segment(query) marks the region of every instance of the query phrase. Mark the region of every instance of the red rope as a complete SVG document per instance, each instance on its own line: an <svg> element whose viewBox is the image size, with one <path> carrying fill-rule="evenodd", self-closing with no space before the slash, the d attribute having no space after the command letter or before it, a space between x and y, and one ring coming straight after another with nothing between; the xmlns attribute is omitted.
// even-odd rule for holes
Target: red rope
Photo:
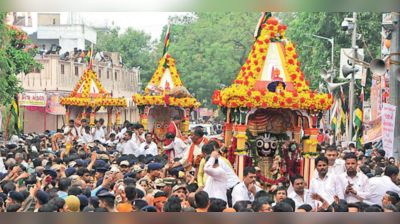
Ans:
<svg viewBox="0 0 400 224"><path fill-rule="evenodd" d="M263 182L266 182L272 184L276 184L281 182L286 178L282 177L276 180L273 180L266 178L259 173L257 171L256 174Z"/></svg>

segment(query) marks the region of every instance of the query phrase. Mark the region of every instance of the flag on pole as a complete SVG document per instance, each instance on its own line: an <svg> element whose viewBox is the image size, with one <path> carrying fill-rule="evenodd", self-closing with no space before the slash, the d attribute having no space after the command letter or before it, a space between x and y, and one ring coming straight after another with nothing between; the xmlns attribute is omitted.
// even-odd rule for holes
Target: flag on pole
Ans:
<svg viewBox="0 0 400 224"><path fill-rule="evenodd" d="M336 117L333 117L331 124L331 128L334 132L336 129Z"/></svg>
<svg viewBox="0 0 400 224"><path fill-rule="evenodd" d="M346 116L343 109L343 104L341 107L341 122L340 127L341 127L340 131L341 135L344 135L346 131L345 128L346 130Z"/></svg>
<svg viewBox="0 0 400 224"><path fill-rule="evenodd" d="M86 60L89 66L87 67L90 69L92 68L93 54L93 41L91 44L91 47L86 56Z"/></svg>
<svg viewBox="0 0 400 224"><path fill-rule="evenodd" d="M14 128L19 136L20 136L20 127L19 110L18 95L17 93L14 97L14 101L12 102L11 109L11 113L13 114L15 122L14 124Z"/></svg>
<svg viewBox="0 0 400 224"><path fill-rule="evenodd" d="M254 43L260 35L262 28L261 28L263 23L264 24L268 18L272 16L271 12L263 12L256 27L254 35Z"/></svg>
<svg viewBox="0 0 400 224"><path fill-rule="evenodd" d="M355 115L354 122L356 127L357 133L357 149L359 149L361 147L362 143L362 136L363 138L362 132L363 114L363 108L364 94L364 90L362 86L362 89L359 102L358 105Z"/></svg>
<svg viewBox="0 0 400 224"><path fill-rule="evenodd" d="M167 68L168 67L167 60L168 51L169 47L170 37L170 24L169 22L168 27L165 39L163 52L163 56L165 59L164 68Z"/></svg>

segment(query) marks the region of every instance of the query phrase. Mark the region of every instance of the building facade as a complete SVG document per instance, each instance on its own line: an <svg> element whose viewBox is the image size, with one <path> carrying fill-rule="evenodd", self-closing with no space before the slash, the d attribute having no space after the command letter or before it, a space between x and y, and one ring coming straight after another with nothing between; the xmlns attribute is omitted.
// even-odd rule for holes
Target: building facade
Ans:
<svg viewBox="0 0 400 224"><path fill-rule="evenodd" d="M39 71L34 71L28 74L21 74L17 77L21 79L22 86L26 92L43 92L47 94L57 94L61 96L66 96L74 89L87 67L86 62L80 63L69 61L65 61L59 60L60 55L45 55L44 59L34 59L43 64L44 68ZM138 76L137 71L115 64L111 67L104 63L93 61L93 69L96 73L106 91L112 94L114 98L123 97L127 99L128 105L121 113L121 121L127 120L134 122L138 122L138 113L136 105L132 101L132 97L138 90ZM28 120L24 124L24 133L35 132L40 133L46 130L55 130L60 129L69 121L65 121L65 115L61 114L51 114L42 109L33 107L26 107L24 115L24 120ZM98 112L97 118L103 118L107 121L107 113ZM115 115L113 118L113 124L115 121Z"/></svg>

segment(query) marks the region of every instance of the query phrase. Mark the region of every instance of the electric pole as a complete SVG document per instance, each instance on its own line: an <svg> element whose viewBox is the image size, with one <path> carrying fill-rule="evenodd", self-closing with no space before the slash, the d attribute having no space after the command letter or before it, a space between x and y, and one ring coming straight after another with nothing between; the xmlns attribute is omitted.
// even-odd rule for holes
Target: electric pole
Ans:
<svg viewBox="0 0 400 224"><path fill-rule="evenodd" d="M354 86L356 69L355 66L355 62L353 59L352 66L353 72L351 75L350 91L349 102L350 109L349 126L349 132L348 141L352 141L353 127L353 123L354 103ZM356 45L357 27L357 22L356 24L357 17L357 13L355 12L353 12L353 19L354 27L352 35L352 48L354 52L353 56L355 57L353 58L358 58L358 56L357 52L358 46Z"/></svg>
<svg viewBox="0 0 400 224"><path fill-rule="evenodd" d="M394 147L393 155L397 162L400 160L398 147L400 146L400 108L400 104L399 89L400 91L399 82L395 76L395 72L398 66L394 63L390 63L390 77L389 88L390 92L389 97L389 104L396 106L396 110L395 123L398 124L394 126L394 138L393 149ZM400 27L400 23L399 21L400 17L398 12L396 12L391 15L393 21L397 21L397 23L394 22L393 24L395 27L391 33L392 37L389 52L392 53L399 53L400 51L399 45L400 37L399 31ZM391 60L400 61L400 55L393 55L388 59Z"/></svg>

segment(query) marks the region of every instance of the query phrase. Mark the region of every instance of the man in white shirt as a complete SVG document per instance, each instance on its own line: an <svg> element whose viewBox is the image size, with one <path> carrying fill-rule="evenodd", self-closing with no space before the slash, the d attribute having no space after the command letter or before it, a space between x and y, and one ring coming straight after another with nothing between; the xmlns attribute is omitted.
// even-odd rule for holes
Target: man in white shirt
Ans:
<svg viewBox="0 0 400 224"><path fill-rule="evenodd" d="M77 131L75 126L74 125L74 120L70 120L69 123L69 124L64 130L64 136L66 137L66 141L69 142L71 142L78 137L78 131Z"/></svg>
<svg viewBox="0 0 400 224"><path fill-rule="evenodd" d="M119 135L119 139L123 139L125 135L125 131L126 132L128 127L130 124L130 122L126 120L124 123L123 127L124 125L124 128L120 131Z"/></svg>
<svg viewBox="0 0 400 224"><path fill-rule="evenodd" d="M330 146L326 148L326 151L324 155L327 159L328 157L329 164L328 169L328 173L332 173L336 175L339 175L346 172L345 163L345 161L340 159L338 159L338 152L335 146ZM315 169L313 176L314 179L318 174L317 170Z"/></svg>
<svg viewBox="0 0 400 224"><path fill-rule="evenodd" d="M82 138L84 143L87 144L91 142L94 142L93 137L93 136L90 131L90 127L88 126L86 126L83 134L83 138Z"/></svg>
<svg viewBox="0 0 400 224"><path fill-rule="evenodd" d="M236 202L245 200L250 201L254 201L255 194L262 189L256 186L256 171L254 167L245 167L243 174L244 177L242 182L235 186L232 192L232 203L233 207L236 203Z"/></svg>
<svg viewBox="0 0 400 224"><path fill-rule="evenodd" d="M103 143L105 142L105 137L104 132L101 126L100 121L97 121L95 126L96 127L92 128L92 133L94 142L96 140L97 140Z"/></svg>
<svg viewBox="0 0 400 224"><path fill-rule="evenodd" d="M310 186L309 190L311 194L317 194L327 201L329 205L334 202L334 198L336 195L340 199L344 199L344 195L341 187L340 182L335 174L328 172L328 163L329 163L327 158L323 156L319 156L315 161L315 163L318 173L318 175L311 180ZM315 201L314 208L320 207L316 204L319 202Z"/></svg>
<svg viewBox="0 0 400 224"><path fill-rule="evenodd" d="M207 161L205 166L204 169L205 172L209 177L206 182L206 184L204 190L205 191L210 195L208 197L221 199L227 202L227 186L228 180L226 172L220 167L218 163L219 161L218 159L219 155L217 152L213 151L211 154L211 156L207 156L206 161Z"/></svg>
<svg viewBox="0 0 400 224"><path fill-rule="evenodd" d="M120 143L117 145L117 149L118 151L122 151L122 154L130 155L131 154L136 156L137 157L139 156L140 150L139 146L136 143L132 138L133 133L130 131L125 132L124 143Z"/></svg>
<svg viewBox="0 0 400 224"><path fill-rule="evenodd" d="M118 142L118 140L116 138L116 134L115 133L111 133L109 136L109 140L106 141L107 144L114 143L112 144L117 144Z"/></svg>
<svg viewBox="0 0 400 224"><path fill-rule="evenodd" d="M168 150L172 150L171 151L170 157L175 158L182 158L187 150L189 149L189 145L185 144L181 139L175 136L172 132L168 132L165 137L171 141L171 144L167 145L168 146L163 146L163 150L165 151ZM173 150L170 149L175 149Z"/></svg>
<svg viewBox="0 0 400 224"><path fill-rule="evenodd" d="M368 177L362 173L357 171L357 157L352 152L351 154L347 154L344 158L346 165L347 172L342 174L338 176L342 189L344 193L345 199L348 203L354 203L367 200L370 200L371 196L371 189Z"/></svg>
<svg viewBox="0 0 400 224"><path fill-rule="evenodd" d="M158 155L158 149L157 144L152 141L152 134L150 133L146 133L145 136L146 141L142 143L141 143L140 147L140 151L139 155L145 155L150 154L154 156Z"/></svg>
<svg viewBox="0 0 400 224"><path fill-rule="evenodd" d="M107 136L108 132L107 128L107 124L105 124L105 120L102 118L99 119L99 120L101 128L103 129L104 136Z"/></svg>
<svg viewBox="0 0 400 224"><path fill-rule="evenodd" d="M83 134L81 133L85 131L83 130L81 125L81 121L80 119L76 119L74 123L76 129L78 134L78 139L82 139L83 135L82 137Z"/></svg>
<svg viewBox="0 0 400 224"><path fill-rule="evenodd" d="M291 183L293 187L294 190L288 196L288 198L291 198L295 203L295 211L297 211L300 206L304 204L309 204L312 208L314 204L309 191L310 190L304 189L304 179L301 175L297 174L295 174L291 179Z"/></svg>
<svg viewBox="0 0 400 224"><path fill-rule="evenodd" d="M365 200L364 202L370 205L376 204L381 205L382 205L382 200L385 195L387 191L391 191L395 192L400 195L400 189L395 183L398 177L399 173L399 169L397 166L393 165L388 165L385 169L383 177L379 175L383 174L383 170L380 167L376 168L375 173L376 177L370 178L369 181L371 188L371 199L369 200Z"/></svg>

